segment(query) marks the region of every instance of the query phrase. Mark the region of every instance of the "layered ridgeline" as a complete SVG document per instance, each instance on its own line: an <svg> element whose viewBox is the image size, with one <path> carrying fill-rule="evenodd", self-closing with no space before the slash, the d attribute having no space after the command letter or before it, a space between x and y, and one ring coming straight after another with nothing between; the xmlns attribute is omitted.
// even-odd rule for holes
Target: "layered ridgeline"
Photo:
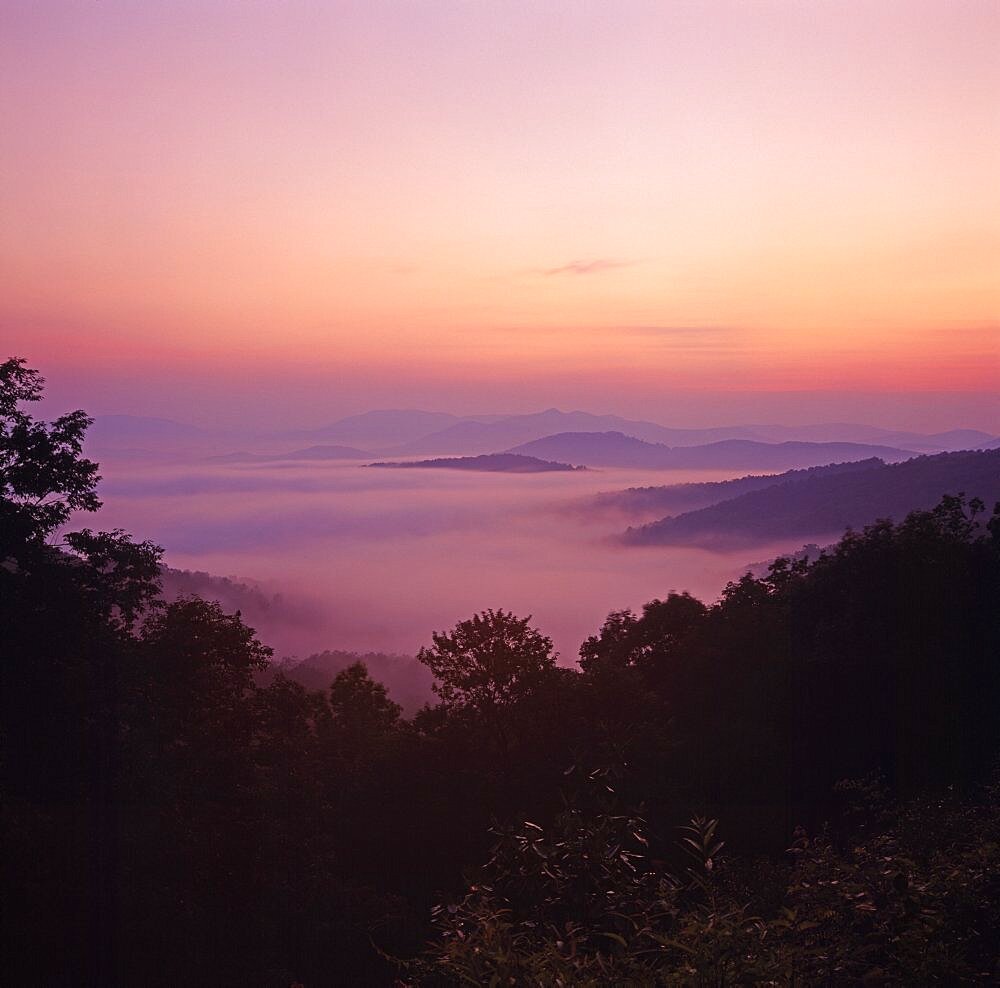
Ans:
<svg viewBox="0 0 1000 988"><path fill-rule="evenodd" d="M927 434L848 423L829 423L801 426L766 424L740 424L703 428L680 428L616 416L552 408L530 414L451 416L441 413L386 411L353 416L312 432L299 432L296 436L379 449L394 456L473 455L507 449L553 435L570 432L617 432L654 444L689 447L736 439L765 443L802 442L837 442L877 445L920 452L934 452L981 447L997 438L987 433L969 429Z"/></svg>
<svg viewBox="0 0 1000 988"><path fill-rule="evenodd" d="M675 428L648 421L551 408L537 413L510 415L489 414L464 416L418 410L373 410L318 427L279 431L249 426L205 427L159 418L125 415L98 416L86 441L89 452L118 457L144 454L158 458L176 453L229 454L235 448L252 449L255 454L297 455L303 446L337 446L377 452L380 457L412 457L463 456L498 452L557 434L616 432L650 443L676 447L700 446L728 440L745 440L769 444L789 442L827 443L831 442L881 446L923 453L997 447L998 437L979 430L963 429L927 434L848 423L825 423L801 426L766 424L741 424L704 428Z"/></svg>
<svg viewBox="0 0 1000 988"><path fill-rule="evenodd" d="M974 493L989 505L1000 498L1000 449L949 453L918 457L896 464L869 463L856 470L838 469L813 475L775 478L779 482L703 507L627 530L622 540L633 545L677 544L730 545L761 543L778 538L836 535L848 528L858 528L882 518L902 519L910 510L931 508L945 494Z"/></svg>
<svg viewBox="0 0 1000 988"><path fill-rule="evenodd" d="M750 428L742 426L702 429L685 429L671 428L647 421L626 419L615 415L598 415L583 411L564 411L552 407L542 412L501 417L470 417L454 422L446 428L406 443L390 451L399 455L455 454L485 453L506 449L559 433L618 431L648 442L687 446L734 438L765 439Z"/></svg>
<svg viewBox="0 0 1000 988"><path fill-rule="evenodd" d="M773 443L734 439L693 446L673 447L660 443L651 443L617 431L607 432L570 432L553 435L514 447L510 452L519 454L597 466L657 469L717 469L784 470L877 457L890 462L912 457L912 451L872 444L832 442L787 442Z"/></svg>

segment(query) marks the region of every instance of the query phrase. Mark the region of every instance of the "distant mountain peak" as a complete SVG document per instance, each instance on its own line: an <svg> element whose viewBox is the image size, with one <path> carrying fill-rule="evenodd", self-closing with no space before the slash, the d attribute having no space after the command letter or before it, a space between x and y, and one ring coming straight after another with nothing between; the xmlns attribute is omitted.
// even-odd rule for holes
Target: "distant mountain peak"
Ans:
<svg viewBox="0 0 1000 988"><path fill-rule="evenodd" d="M726 439L695 446L674 446L642 440L619 431L598 432L563 432L512 447L510 452L596 466L659 469L726 469L778 471L803 468L836 462L869 459L875 456L892 462L913 456L913 452L892 447L854 443L824 443L791 441L772 443L743 439Z"/></svg>

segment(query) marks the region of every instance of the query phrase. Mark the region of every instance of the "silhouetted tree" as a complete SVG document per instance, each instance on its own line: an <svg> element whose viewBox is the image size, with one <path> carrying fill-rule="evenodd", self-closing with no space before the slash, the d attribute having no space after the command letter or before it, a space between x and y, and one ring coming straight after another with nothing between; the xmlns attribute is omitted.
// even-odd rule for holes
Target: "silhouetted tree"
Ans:
<svg viewBox="0 0 1000 988"><path fill-rule="evenodd" d="M642 615L638 617L630 610L610 612L598 636L590 636L580 647L580 666L586 671L624 667L634 665L649 669L668 661L670 653L707 612L706 606L688 593L672 593L665 600L655 599L644 605Z"/></svg>
<svg viewBox="0 0 1000 988"><path fill-rule="evenodd" d="M530 616L522 619L502 610L487 610L459 623L451 632L433 633L433 647L420 649L419 656L436 678L435 691L448 707L473 707L484 713L507 708L526 696L541 683L555 665L551 640L530 626Z"/></svg>
<svg viewBox="0 0 1000 988"><path fill-rule="evenodd" d="M388 731L400 721L401 707L389 699L385 686L372 680L364 663L357 662L338 672L330 688L330 706L335 724L339 731L355 735L378 734Z"/></svg>
<svg viewBox="0 0 1000 988"><path fill-rule="evenodd" d="M0 364L0 560L11 555L18 547L41 542L67 520L73 510L94 511L101 506L94 489L98 480L96 464L82 456L83 437L92 420L82 411L69 412L49 424L34 419L20 406L41 399L44 381L37 370L28 368L23 358L11 358Z"/></svg>

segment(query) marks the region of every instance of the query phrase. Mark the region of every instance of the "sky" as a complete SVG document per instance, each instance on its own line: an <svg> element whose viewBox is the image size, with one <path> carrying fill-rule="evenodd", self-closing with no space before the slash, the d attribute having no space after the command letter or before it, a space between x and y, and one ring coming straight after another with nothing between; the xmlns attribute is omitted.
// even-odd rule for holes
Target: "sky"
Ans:
<svg viewBox="0 0 1000 988"><path fill-rule="evenodd" d="M23 355L49 378L52 399L100 413L156 414L193 422L313 424L374 407L413 406L466 413L530 411L556 404L695 426L755 420L860 420L902 428L1000 427L1000 5L993 0L798 0L397 2L0 0L0 350Z"/></svg>

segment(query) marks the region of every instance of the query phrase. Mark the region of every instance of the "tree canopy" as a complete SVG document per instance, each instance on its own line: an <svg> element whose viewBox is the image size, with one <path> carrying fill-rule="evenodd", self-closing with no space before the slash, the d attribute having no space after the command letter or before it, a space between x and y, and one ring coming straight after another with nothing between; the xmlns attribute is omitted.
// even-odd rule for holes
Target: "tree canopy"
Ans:
<svg viewBox="0 0 1000 988"><path fill-rule="evenodd" d="M445 704L458 707L471 706L481 711L490 711L509 707L526 696L541 683L555 664L551 640L530 626L531 617L519 618L512 613L500 609L484 611L458 624L449 632L433 633L433 647L421 649L418 657L433 673L437 682L435 690Z"/></svg>
<svg viewBox="0 0 1000 988"><path fill-rule="evenodd" d="M27 403L38 401L43 393L44 381L38 371L27 367L24 358L11 358L0 364L0 558L10 555L16 547L40 542L66 522L73 511L96 511L101 503L96 494L98 465L82 456L83 437L92 421L82 410L70 412L49 423L34 419L23 407Z"/></svg>

